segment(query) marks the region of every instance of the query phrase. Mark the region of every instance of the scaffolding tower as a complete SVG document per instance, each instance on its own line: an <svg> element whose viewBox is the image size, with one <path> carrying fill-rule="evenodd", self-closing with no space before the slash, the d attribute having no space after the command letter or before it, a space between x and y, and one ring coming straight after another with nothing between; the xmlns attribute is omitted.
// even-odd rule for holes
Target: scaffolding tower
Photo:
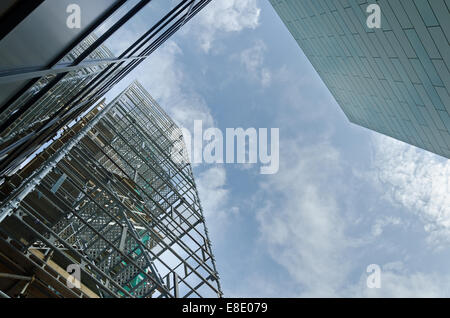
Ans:
<svg viewBox="0 0 450 318"><path fill-rule="evenodd" d="M222 293L205 222L191 167L187 159L181 131L138 82L134 81L108 105L102 101L73 124L27 162L22 168L0 187L0 289L3 296L13 297L221 297ZM80 276L71 275L74 268L79 270Z"/></svg>

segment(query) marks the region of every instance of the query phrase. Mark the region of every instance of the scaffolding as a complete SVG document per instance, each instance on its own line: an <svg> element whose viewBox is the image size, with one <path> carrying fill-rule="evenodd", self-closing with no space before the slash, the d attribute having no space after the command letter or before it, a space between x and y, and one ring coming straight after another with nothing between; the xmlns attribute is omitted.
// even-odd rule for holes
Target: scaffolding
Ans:
<svg viewBox="0 0 450 318"><path fill-rule="evenodd" d="M205 222L191 167L179 145L184 145L181 131L139 83L135 80L107 106L103 101L68 129L47 148L31 160L6 183L0 186L0 273L0 290L8 297L220 297L222 293ZM81 273L79 286L67 286L67 280L71 277L68 268L78 266Z"/></svg>

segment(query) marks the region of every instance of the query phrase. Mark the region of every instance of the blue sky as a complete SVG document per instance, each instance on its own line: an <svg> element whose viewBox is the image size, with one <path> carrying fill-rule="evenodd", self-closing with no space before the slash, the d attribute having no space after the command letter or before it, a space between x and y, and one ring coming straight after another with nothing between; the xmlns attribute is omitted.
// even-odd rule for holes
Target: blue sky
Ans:
<svg viewBox="0 0 450 318"><path fill-rule="evenodd" d="M450 296L450 252L450 183L450 163L445 159L350 123L267 0L215 0L114 89L115 94L136 77L179 125L192 130L194 120L203 120L204 127L233 128L280 128L280 168L276 175L260 175L258 165L196 165L194 171L210 234L225 297L298 297L321 296L329 297L350 296ZM128 39L144 27L151 11L150 6L118 37ZM368 264L377 264L382 268L380 289L369 289L366 285ZM120 48L120 41L113 44Z"/></svg>

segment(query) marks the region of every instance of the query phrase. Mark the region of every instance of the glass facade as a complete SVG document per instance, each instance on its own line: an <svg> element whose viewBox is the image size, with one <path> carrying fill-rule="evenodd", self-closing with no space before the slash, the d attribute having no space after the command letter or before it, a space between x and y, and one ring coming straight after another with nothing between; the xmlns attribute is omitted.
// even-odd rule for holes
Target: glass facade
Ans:
<svg viewBox="0 0 450 318"><path fill-rule="evenodd" d="M61 108L64 104L83 90L96 75L107 66L103 64L100 64L78 69L70 72L66 75L48 92L28 109L16 120L10 123L6 131L1 137L2 143L6 143L16 140L30 132L35 130L39 124L49 118ZM54 74L49 74L38 81L28 90L10 105L5 111L0 114L0 124L6 124L12 114L16 112L22 107L25 102L47 85L54 76ZM61 61L61 63L71 63L83 52L91 46L98 38L95 34L91 34L78 45L66 56ZM88 59L97 60L113 58L115 57L105 45L101 45L98 49L88 55Z"/></svg>
<svg viewBox="0 0 450 318"><path fill-rule="evenodd" d="M78 30L71 30L66 24L67 15L66 8L71 2L70 0L48 0L39 5L15 25L10 25L11 30L4 38L0 38L0 183L11 177L34 152L40 149L69 124L99 101L111 88L137 67L180 28L208 4L212 0L181 0L175 1L151 0L82 0L78 1L83 19L83 27ZM130 29L134 31L132 37L123 35ZM144 18L145 23L140 23L139 18Z"/></svg>
<svg viewBox="0 0 450 318"><path fill-rule="evenodd" d="M270 0L272 5L351 122L446 157L450 159L450 49L449 45L450 35L449 2L442 0L412 0L408 1L392 0L367 1L363 0ZM366 21L372 12L367 13L367 7L374 3L379 5L381 16L381 28L369 28Z"/></svg>

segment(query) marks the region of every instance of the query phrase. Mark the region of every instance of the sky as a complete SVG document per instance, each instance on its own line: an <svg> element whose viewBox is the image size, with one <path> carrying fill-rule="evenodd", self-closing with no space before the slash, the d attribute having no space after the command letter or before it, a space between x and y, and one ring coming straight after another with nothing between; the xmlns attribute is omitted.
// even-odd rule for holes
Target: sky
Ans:
<svg viewBox="0 0 450 318"><path fill-rule="evenodd" d="M178 125L192 130L194 120L202 120L204 127L216 127L223 131L227 128L279 128L280 165L277 174L260 174L259 164L194 164L194 173L208 228L225 297L450 297L450 269L450 161L439 156L350 123L314 69L267 0L214 0L125 79L115 87L112 93L117 93L136 77ZM147 26L153 9L149 6L109 44L118 50L127 46L119 40L135 37ZM381 288L369 288L366 282L370 274L366 269L372 263L381 268Z"/></svg>

